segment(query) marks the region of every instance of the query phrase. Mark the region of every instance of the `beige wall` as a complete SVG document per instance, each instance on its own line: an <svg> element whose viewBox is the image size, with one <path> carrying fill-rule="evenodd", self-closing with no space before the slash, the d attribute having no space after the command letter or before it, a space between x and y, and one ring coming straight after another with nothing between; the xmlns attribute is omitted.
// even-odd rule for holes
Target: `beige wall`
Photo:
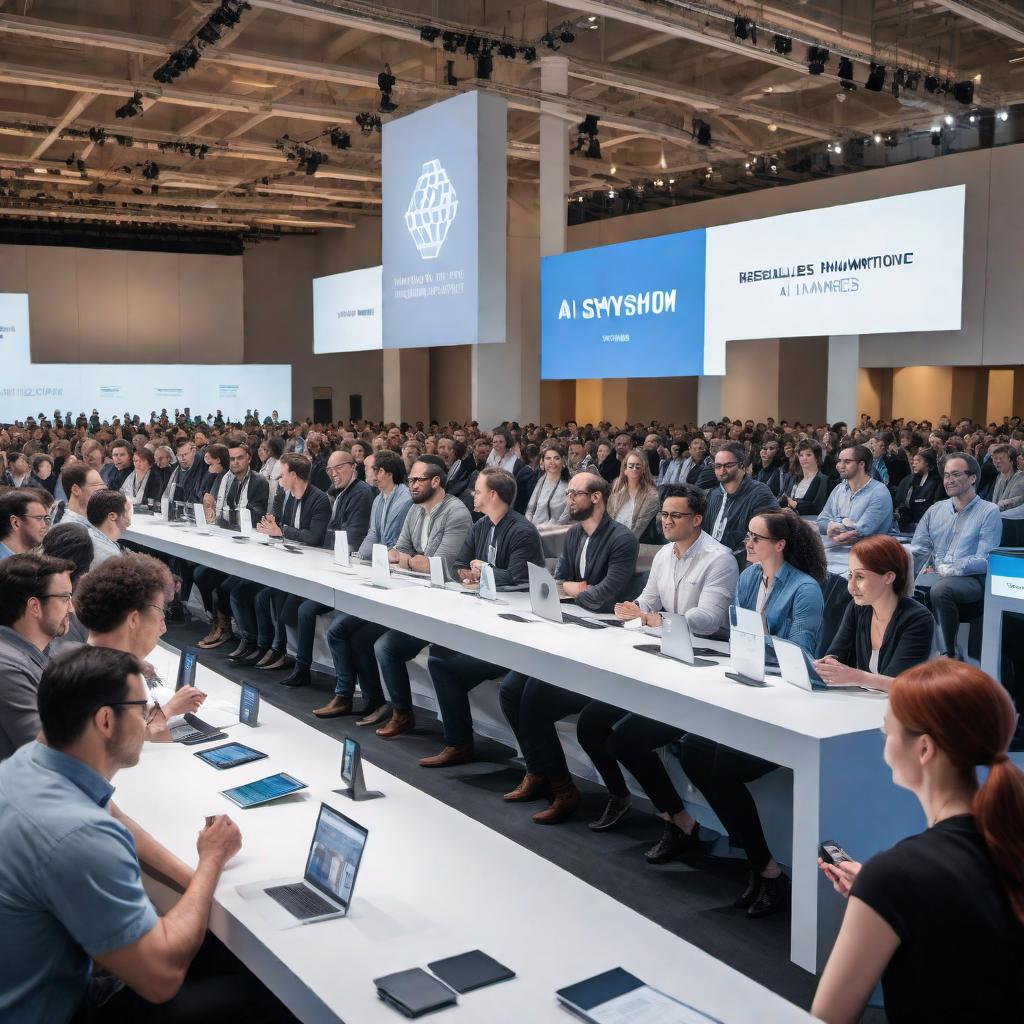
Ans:
<svg viewBox="0 0 1024 1024"><path fill-rule="evenodd" d="M243 278L241 257L91 249L54 246L0 245L0 291L28 293L32 356L34 362L141 363L231 363L243 360Z"/></svg>
<svg viewBox="0 0 1024 1024"><path fill-rule="evenodd" d="M928 419L935 422L943 415L951 415L953 380L952 368L947 366L913 366L896 369L893 374L892 405L896 416L913 420Z"/></svg>
<svg viewBox="0 0 1024 1024"><path fill-rule="evenodd" d="M726 372L723 384L722 413L732 418L763 420L768 416L779 417L779 377L780 343L778 339L728 342L726 349Z"/></svg>
<svg viewBox="0 0 1024 1024"><path fill-rule="evenodd" d="M1015 374L1013 370L997 369L992 369L988 371L987 394L987 401L984 422L1001 422L1003 416L1012 414L1014 393Z"/></svg>

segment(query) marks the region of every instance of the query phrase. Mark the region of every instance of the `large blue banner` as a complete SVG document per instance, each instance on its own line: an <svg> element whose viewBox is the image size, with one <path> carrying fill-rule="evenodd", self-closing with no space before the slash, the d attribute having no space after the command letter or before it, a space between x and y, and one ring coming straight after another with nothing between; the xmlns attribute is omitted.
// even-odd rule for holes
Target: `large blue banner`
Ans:
<svg viewBox="0 0 1024 1024"><path fill-rule="evenodd" d="M705 229L690 231L547 257L541 260L541 375L542 379L661 377L701 375L704 371Z"/></svg>

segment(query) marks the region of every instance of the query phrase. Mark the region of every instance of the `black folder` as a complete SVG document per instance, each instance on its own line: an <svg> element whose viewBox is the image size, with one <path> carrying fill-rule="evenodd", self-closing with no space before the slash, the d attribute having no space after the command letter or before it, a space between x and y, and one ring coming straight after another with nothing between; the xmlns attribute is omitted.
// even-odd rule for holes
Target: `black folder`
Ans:
<svg viewBox="0 0 1024 1024"><path fill-rule="evenodd" d="M469 952L430 963L427 967L440 979L457 992L461 994L495 983L516 977L514 972L480 950L474 950Z"/></svg>
<svg viewBox="0 0 1024 1024"><path fill-rule="evenodd" d="M421 968L414 968L374 979L378 994L381 999L407 1017L414 1018L457 1003L457 997L454 991Z"/></svg>

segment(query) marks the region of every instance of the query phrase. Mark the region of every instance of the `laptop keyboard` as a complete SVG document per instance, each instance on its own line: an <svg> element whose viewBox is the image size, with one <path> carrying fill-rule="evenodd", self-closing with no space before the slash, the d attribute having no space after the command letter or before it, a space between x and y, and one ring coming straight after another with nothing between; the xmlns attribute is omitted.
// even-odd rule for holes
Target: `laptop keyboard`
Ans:
<svg viewBox="0 0 1024 1024"><path fill-rule="evenodd" d="M605 624L599 621L570 614L563 612L563 620L575 624L592 629L601 629L605 628Z"/></svg>
<svg viewBox="0 0 1024 1024"><path fill-rule="evenodd" d="M304 920L338 912L338 907L319 896L303 883L271 887L263 891L298 919Z"/></svg>
<svg viewBox="0 0 1024 1024"><path fill-rule="evenodd" d="M209 735L220 732L217 728L213 727L191 714L185 714L183 723L177 724L169 729L172 740L179 742L195 738L201 735Z"/></svg>

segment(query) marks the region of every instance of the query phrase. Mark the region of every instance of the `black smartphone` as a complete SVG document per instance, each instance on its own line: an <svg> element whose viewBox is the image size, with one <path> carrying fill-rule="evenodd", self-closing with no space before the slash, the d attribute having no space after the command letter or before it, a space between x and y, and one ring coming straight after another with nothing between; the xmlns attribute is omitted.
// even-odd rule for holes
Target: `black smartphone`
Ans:
<svg viewBox="0 0 1024 1024"><path fill-rule="evenodd" d="M836 865L852 859L846 851L838 844L832 840L825 840L819 845L818 852L819 857L827 864Z"/></svg>

